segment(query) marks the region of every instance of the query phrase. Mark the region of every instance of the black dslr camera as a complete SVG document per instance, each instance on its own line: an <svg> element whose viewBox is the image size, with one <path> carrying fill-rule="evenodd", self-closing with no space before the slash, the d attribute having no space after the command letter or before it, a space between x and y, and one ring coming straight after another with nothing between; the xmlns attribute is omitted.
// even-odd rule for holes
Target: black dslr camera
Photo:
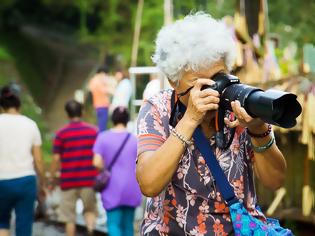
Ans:
<svg viewBox="0 0 315 236"><path fill-rule="evenodd" d="M277 90L271 89L264 91L262 89L243 84L241 84L239 78L235 76L223 73L218 73L211 78L215 81L215 84L210 86L203 86L202 89L212 88L220 93L220 100L219 109L232 111L231 106L231 102L237 100L250 116L254 117L258 117L264 121L284 128L290 128L296 125L296 118L301 114L302 108L298 101L296 100L297 96L293 94Z"/></svg>

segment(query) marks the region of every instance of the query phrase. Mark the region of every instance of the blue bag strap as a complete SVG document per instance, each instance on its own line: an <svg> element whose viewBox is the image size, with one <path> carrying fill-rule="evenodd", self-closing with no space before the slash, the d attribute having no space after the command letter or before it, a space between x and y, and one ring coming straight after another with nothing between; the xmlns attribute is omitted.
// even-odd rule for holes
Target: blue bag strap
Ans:
<svg viewBox="0 0 315 236"><path fill-rule="evenodd" d="M202 131L199 125L195 130L193 134L194 141L197 148L204 158L207 165L213 176L222 195L222 196L229 206L239 201L237 197L235 196L233 187L230 184L227 178L219 164L212 149L208 140L202 132ZM178 109L178 111L184 114L187 108L179 101L175 103L175 91L173 91L171 99L172 110ZM174 117L173 118L171 121L173 121Z"/></svg>
<svg viewBox="0 0 315 236"><path fill-rule="evenodd" d="M233 187L229 183L227 178L219 164L213 152L209 142L208 140L202 132L201 128L198 126L195 131L193 135L196 147L205 159L205 161L213 176L223 197L229 206L239 201L236 196L235 196Z"/></svg>
<svg viewBox="0 0 315 236"><path fill-rule="evenodd" d="M111 171L111 169L117 160L120 155L120 154L124 148L130 136L130 133L128 132L125 138L122 143L119 147L119 148L115 154L112 161L108 166L106 169L109 171Z"/></svg>

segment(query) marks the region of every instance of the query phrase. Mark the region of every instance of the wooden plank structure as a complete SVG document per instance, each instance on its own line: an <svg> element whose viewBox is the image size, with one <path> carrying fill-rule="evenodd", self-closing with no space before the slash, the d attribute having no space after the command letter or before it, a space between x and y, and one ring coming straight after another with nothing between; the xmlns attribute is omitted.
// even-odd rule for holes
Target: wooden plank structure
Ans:
<svg viewBox="0 0 315 236"><path fill-rule="evenodd" d="M311 68L315 68L315 51L314 47L307 45L308 50L304 50L303 70L292 74L283 75L280 70L278 62L274 52L278 42L273 35L268 33L268 23L267 0L261 0L253 1L247 0L238 0L238 6L233 20L226 19L228 26L235 31L236 41L238 48L238 52L235 70L235 74L240 78L242 82L265 89L273 87L295 93L302 104L305 111L307 92L315 83L312 74ZM277 143L286 158L288 166L287 176L285 186L275 193L266 189L258 183L257 185L258 201L264 210L268 209L267 214L277 216L283 219L315 224L314 220L315 216L313 208L314 204L314 177L312 173L314 169L314 152L314 136L315 132L308 132L308 141L303 141L303 137L307 115L303 110L303 114L298 119L298 123L295 128L288 130L280 129L275 126L275 132ZM314 121L315 116L308 118ZM313 57L311 52L314 52Z"/></svg>

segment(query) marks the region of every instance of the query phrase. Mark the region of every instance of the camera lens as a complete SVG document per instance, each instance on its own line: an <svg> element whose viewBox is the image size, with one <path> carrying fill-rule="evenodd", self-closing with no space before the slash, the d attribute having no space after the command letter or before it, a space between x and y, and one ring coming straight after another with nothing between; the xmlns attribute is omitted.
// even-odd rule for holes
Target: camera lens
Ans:
<svg viewBox="0 0 315 236"><path fill-rule="evenodd" d="M261 91L260 89L250 86L242 84L233 84L227 87L226 87L221 96L221 103L224 108L230 110L232 110L231 106L231 102L237 100L240 102L241 106L245 108L245 111L248 106L247 104L248 100L247 98L253 93L257 91ZM257 116L254 111L253 113L252 110L254 109L247 109L249 114L253 117L257 117Z"/></svg>
<svg viewBox="0 0 315 236"><path fill-rule="evenodd" d="M224 109L232 110L230 105L231 101L238 100L244 108L249 115L253 117L258 117L266 122L280 126L284 128L289 128L293 127L296 123L296 117L300 114L302 110L300 104L296 101L296 95L276 90L271 90L263 91L258 88L246 85L240 84L234 84L225 88L221 96L221 101L220 105L222 105Z"/></svg>
<svg viewBox="0 0 315 236"><path fill-rule="evenodd" d="M240 84L238 77L220 72L215 75L211 78L215 81L215 86L203 86L202 89L211 88L216 90L221 94L219 107L224 110L228 110L232 111L231 104L232 101L238 100L242 106L251 117L258 117L268 123L277 125L286 128L292 128L296 123L296 119L300 114L302 110L301 106L296 99L296 95L277 90L270 90L264 91L259 88L243 84Z"/></svg>

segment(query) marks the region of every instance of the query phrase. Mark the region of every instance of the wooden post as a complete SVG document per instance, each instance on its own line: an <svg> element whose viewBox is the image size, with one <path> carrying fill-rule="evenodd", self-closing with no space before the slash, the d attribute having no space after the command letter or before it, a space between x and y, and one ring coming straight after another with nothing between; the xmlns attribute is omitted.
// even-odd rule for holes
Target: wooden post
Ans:
<svg viewBox="0 0 315 236"><path fill-rule="evenodd" d="M171 0L164 0L164 25L168 25L172 23L173 19L173 1Z"/></svg>
<svg viewBox="0 0 315 236"><path fill-rule="evenodd" d="M136 16L135 24L135 28L134 32L132 49L131 62L131 67L135 67L137 64L138 49L139 45L139 40L141 28L142 16L144 1L145 0L138 0Z"/></svg>
<svg viewBox="0 0 315 236"><path fill-rule="evenodd" d="M268 214L266 215L272 215L275 211L278 206L285 195L286 193L286 189L283 187L281 187L278 191L277 189L276 196L271 204L268 209L266 213Z"/></svg>
<svg viewBox="0 0 315 236"><path fill-rule="evenodd" d="M168 25L172 23L173 21L173 8L174 10L173 4L173 0L164 0L164 25ZM164 75L162 79L161 77L161 89L165 89L170 88L170 85L166 77Z"/></svg>
<svg viewBox="0 0 315 236"><path fill-rule="evenodd" d="M304 184L302 191L302 214L305 216L309 216L311 213L312 208L314 204L314 194L312 188L311 189L309 178L310 180L310 171L309 162L310 160L307 154L304 159L304 182L303 180Z"/></svg>

